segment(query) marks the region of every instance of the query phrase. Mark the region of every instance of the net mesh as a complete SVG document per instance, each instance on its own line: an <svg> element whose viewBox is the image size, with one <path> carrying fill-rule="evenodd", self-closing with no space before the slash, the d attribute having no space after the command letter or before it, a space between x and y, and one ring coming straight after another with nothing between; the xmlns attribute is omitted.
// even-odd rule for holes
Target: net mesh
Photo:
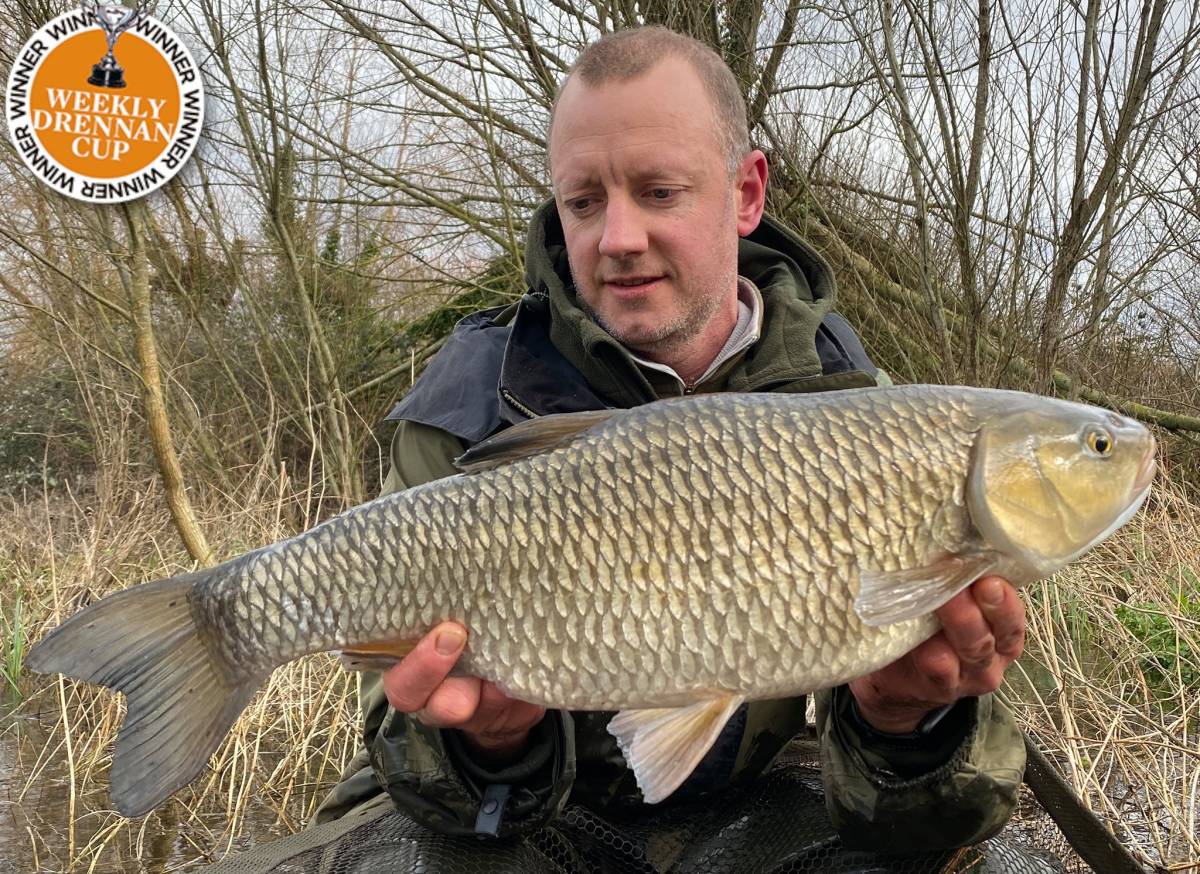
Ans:
<svg viewBox="0 0 1200 874"><path fill-rule="evenodd" d="M790 749L765 778L749 787L729 789L710 801L602 815L577 805L570 805L549 825L517 839L493 840L454 837L431 832L402 814L385 808L356 820L339 820L257 848L205 869L206 874L388 874L437 872L447 874L713 874L717 872L761 872L765 874L813 874L830 871L851 874L915 874L927 872L1005 872L1009 874L1047 874L1069 870L1050 854L1021 844L1007 830L998 837L971 848L906 856L882 855L846 848L837 835L825 810L818 768L808 749Z"/></svg>

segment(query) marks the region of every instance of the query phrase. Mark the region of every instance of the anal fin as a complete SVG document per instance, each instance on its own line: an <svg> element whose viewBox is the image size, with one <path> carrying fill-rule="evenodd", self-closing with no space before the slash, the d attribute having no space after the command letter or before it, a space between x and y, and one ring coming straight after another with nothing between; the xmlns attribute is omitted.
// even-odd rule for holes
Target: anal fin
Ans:
<svg viewBox="0 0 1200 874"><path fill-rule="evenodd" d="M743 696L730 694L708 699L683 707L620 711L609 723L608 730L617 740L624 757L635 774L639 786L647 803L656 803L666 798L680 786L695 769L719 736L726 723L744 700Z"/></svg>

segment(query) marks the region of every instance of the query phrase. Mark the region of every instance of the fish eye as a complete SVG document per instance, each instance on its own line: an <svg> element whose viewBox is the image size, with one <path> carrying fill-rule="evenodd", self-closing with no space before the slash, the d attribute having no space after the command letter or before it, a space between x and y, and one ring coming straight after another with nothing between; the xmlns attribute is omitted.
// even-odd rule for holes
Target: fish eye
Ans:
<svg viewBox="0 0 1200 874"><path fill-rule="evenodd" d="M1098 428L1093 428L1087 432L1085 439L1088 447L1092 452L1101 457L1106 457L1110 455L1115 441L1111 434L1105 430Z"/></svg>

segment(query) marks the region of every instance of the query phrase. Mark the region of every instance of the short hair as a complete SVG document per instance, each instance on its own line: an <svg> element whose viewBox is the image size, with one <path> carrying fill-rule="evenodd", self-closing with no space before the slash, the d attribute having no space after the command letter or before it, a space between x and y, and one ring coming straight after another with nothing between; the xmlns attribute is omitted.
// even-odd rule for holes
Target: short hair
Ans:
<svg viewBox="0 0 1200 874"><path fill-rule="evenodd" d="M701 41L659 25L651 25L611 32L588 45L578 55L558 89L553 102L546 137L548 146L558 104L567 83L574 75L591 87L614 81L626 81L644 73L664 59L674 57L688 62L699 76L711 103L718 143L725 157L728 173L732 176L743 158L750 150L746 103L733 72L717 52Z"/></svg>

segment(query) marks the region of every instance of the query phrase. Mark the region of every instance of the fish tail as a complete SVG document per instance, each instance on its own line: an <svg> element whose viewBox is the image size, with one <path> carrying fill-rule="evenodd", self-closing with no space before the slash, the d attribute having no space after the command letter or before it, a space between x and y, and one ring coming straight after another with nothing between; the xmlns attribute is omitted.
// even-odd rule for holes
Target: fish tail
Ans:
<svg viewBox="0 0 1200 874"><path fill-rule="evenodd" d="M123 590L86 607L49 634L28 653L26 666L40 673L57 672L124 692L128 708L114 751L111 781L111 794L119 812L130 818L149 812L199 773L268 674L234 677L205 644L207 629L195 621L189 596L194 585L211 575L211 570L201 570Z"/></svg>

